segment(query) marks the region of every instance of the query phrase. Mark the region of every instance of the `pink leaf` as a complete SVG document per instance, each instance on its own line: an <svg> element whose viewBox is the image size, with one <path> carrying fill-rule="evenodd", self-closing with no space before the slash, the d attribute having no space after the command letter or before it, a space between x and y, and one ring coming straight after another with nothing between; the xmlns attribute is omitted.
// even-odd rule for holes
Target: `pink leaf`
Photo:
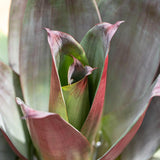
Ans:
<svg viewBox="0 0 160 160"><path fill-rule="evenodd" d="M70 159L78 160L81 159L88 160L89 153L90 149L90 145L86 138L79 132L66 122L57 114L44 112L40 111L36 111L30 108L26 105L18 98L17 99L17 103L22 106L21 107L25 117L27 121L28 127L33 141L42 158L46 160L57 159L55 160Z"/></svg>

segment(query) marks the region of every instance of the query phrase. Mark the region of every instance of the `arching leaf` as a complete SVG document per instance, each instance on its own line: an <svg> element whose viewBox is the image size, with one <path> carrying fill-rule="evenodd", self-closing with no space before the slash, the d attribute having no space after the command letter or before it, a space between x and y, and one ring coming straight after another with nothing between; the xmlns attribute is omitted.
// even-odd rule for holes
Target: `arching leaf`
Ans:
<svg viewBox="0 0 160 160"><path fill-rule="evenodd" d="M61 118L58 114L50 113L39 111L34 110L30 108L26 105L19 99L17 97L17 103L22 106L21 107L23 111L24 115L24 117L27 121L27 122L30 132L32 139L41 157L46 160L57 159L72 159L79 160L81 159L88 160L89 156L90 146L86 138L69 124Z"/></svg>

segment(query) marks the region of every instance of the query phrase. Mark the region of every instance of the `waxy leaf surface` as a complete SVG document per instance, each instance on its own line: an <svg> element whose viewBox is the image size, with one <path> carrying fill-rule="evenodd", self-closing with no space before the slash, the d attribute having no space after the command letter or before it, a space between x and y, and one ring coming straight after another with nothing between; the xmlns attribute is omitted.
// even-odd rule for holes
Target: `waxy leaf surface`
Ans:
<svg viewBox="0 0 160 160"><path fill-rule="evenodd" d="M13 78L14 73L12 72L10 68L1 62L0 63L0 108L0 128L3 133L5 136L5 137L11 146L14 151L21 157L24 159L28 158L29 156L29 142L27 138L26 139L27 131L25 134L25 127L22 122L21 120L19 108L18 108L16 103L15 100L16 93L15 92Z"/></svg>
<svg viewBox="0 0 160 160"><path fill-rule="evenodd" d="M30 132L33 141L42 158L46 160L57 159L55 160L64 159L72 159L79 160L81 159L88 160L89 156L90 146L86 138L69 124L61 118L58 114L50 113L39 111L34 110L30 108L26 105L18 98L17 99L17 103L22 106L21 107L24 114L24 118L26 119Z"/></svg>
<svg viewBox="0 0 160 160"><path fill-rule="evenodd" d="M45 32L42 28L46 27L51 28L55 30L59 30L64 32L69 33L75 37L76 39L80 40L83 35L89 30L89 28L99 21L96 10L96 4L91 0L87 0L81 1L77 0L71 1L73 0L61 0L63 1L55 0L28 0L27 6L25 11L23 24L21 37L20 54L21 52L20 59L20 65L21 83L23 87L23 92L25 101L33 107L33 108L45 111L48 111L50 87L51 66L52 60L47 42L47 37Z"/></svg>
<svg viewBox="0 0 160 160"><path fill-rule="evenodd" d="M26 5L27 4L27 0L13 0L11 3L10 11L9 26L9 30L8 45L8 49L9 63L12 69L17 73L19 73L19 56L20 40L21 30L23 19L24 14Z"/></svg>
<svg viewBox="0 0 160 160"><path fill-rule="evenodd" d="M100 158L103 160L115 159L119 155L132 139L140 127L143 121L146 112L148 108L153 97L158 96L160 96L160 76L159 76L154 83L150 86L145 94L136 101L127 106L123 106L117 110L114 111L109 113L103 117L102 122L102 144L100 148L98 149L99 151L99 155L102 155L105 150L107 151L105 155ZM109 149L108 151L106 150Z"/></svg>
<svg viewBox="0 0 160 160"><path fill-rule="evenodd" d="M90 102L92 105L91 109L87 118L83 126L81 131L87 138L91 143L97 131L98 126L99 124L103 109L104 100L106 84L107 73L108 61L108 55L110 43L111 40L118 27L123 21L119 21L113 25L108 23L102 23L95 26L86 34L81 43L81 44L85 51L89 62L89 65L97 68L89 78L89 92L91 97L90 98Z"/></svg>

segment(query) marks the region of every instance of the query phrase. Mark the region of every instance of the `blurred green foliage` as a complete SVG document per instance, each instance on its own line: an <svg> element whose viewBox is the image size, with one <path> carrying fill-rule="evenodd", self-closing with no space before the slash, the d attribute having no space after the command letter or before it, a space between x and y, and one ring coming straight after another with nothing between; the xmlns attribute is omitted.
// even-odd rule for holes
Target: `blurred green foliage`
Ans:
<svg viewBox="0 0 160 160"><path fill-rule="evenodd" d="M6 35L1 32L0 33L0 60L4 62L6 64L8 64L8 49L7 45L8 41L7 43L8 40L7 35Z"/></svg>

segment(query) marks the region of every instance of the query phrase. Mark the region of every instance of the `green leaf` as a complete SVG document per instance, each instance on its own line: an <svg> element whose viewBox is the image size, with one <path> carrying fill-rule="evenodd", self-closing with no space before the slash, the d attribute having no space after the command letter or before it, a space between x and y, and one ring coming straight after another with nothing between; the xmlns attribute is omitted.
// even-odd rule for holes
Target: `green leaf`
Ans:
<svg viewBox="0 0 160 160"><path fill-rule="evenodd" d="M140 160L138 159L148 160L155 152L159 147L160 145L160 117L159 119L160 111L159 107L160 105L160 99L159 97L155 97L152 101L147 112L141 127L133 139L130 143L122 153L120 157L121 157L122 160Z"/></svg>
<svg viewBox="0 0 160 160"><path fill-rule="evenodd" d="M8 45L8 49L9 63L12 69L17 73L19 73L19 54L20 42L20 38L22 23L25 10L27 2L27 0L21 0L23 1L16 0L12 0L10 9L9 26L9 30Z"/></svg>
<svg viewBox="0 0 160 160"><path fill-rule="evenodd" d="M88 82L87 78L85 78L80 81L76 83L66 86L62 87L63 92L67 108L67 111L70 124L72 124L76 129L80 130L88 114L90 107L89 99L88 88L87 82Z"/></svg>
<svg viewBox="0 0 160 160"><path fill-rule="evenodd" d="M113 25L109 23L101 23L95 26L91 29L90 29L82 40L81 44L84 49L86 53L87 58L89 62L89 65L93 67L96 67L97 69L91 76L89 80L89 84L91 96L91 102L92 102L94 98L100 82L104 66L105 59L108 55L110 44L110 42L113 36L117 30L120 24L124 22L123 21L119 21Z"/></svg>
<svg viewBox="0 0 160 160"><path fill-rule="evenodd" d="M76 78L77 80L77 76L82 78L84 78L79 81L75 83L71 84L71 82L69 85L62 87L63 92L67 108L67 111L70 124L72 124L76 129L80 130L88 114L90 107L89 99L88 84L88 80L87 76L92 73L92 72L94 69L88 66L82 66L82 65L77 59L73 58L74 59L74 63L70 66L68 74L70 78ZM70 79L69 81L71 81Z"/></svg>
<svg viewBox="0 0 160 160"><path fill-rule="evenodd" d="M18 98L17 99L17 103L20 105L22 110L24 114L24 117L27 121L31 136L34 143L42 159L47 160L55 159L57 160L68 159L81 160L79 159L88 160L90 151L90 145L85 137L79 132L69 124L61 118L58 114L39 111L34 110L30 108L26 105Z"/></svg>
<svg viewBox="0 0 160 160"><path fill-rule="evenodd" d="M9 67L1 62L0 63L0 105L0 127L3 132L5 135L8 141L11 145L15 152L22 157L26 159L29 158L29 139L25 136L27 136L27 132L25 132L25 127L22 122L20 113L19 109L16 104L15 99L16 94L13 85L14 87L13 76L14 74Z"/></svg>
<svg viewBox="0 0 160 160"><path fill-rule="evenodd" d="M89 28L99 21L96 10L95 3L91 0L83 0L85 1L74 0L74 2L70 0L67 1L63 0L28 0L27 6L25 12L22 30L21 39L20 54L21 52L20 59L20 65L21 83L23 87L23 92L26 103L31 105L34 108L39 110L48 111L49 97L50 87L51 65L51 59L49 48L47 42L47 38L46 33L41 29L45 27L51 28L55 30L58 30L69 33L75 37L76 39L80 40L83 35L87 32Z"/></svg>
<svg viewBox="0 0 160 160"><path fill-rule="evenodd" d="M106 84L107 71L108 63L108 55L110 43L111 40L118 27L123 21L119 21L113 25L108 23L102 23L95 26L86 34L81 43L81 44L85 51L90 65L97 68L89 78L89 86L90 102L92 105L91 109L87 118L83 126L81 131L87 138L91 143L94 138L96 133L99 125L103 109L104 100Z"/></svg>
<svg viewBox="0 0 160 160"><path fill-rule="evenodd" d="M0 30L0 60L6 64L8 64L8 57L7 52L8 54L7 45L8 47L7 42L7 35L3 34Z"/></svg>
<svg viewBox="0 0 160 160"><path fill-rule="evenodd" d="M106 158L114 159L119 155L132 139L141 125L146 112L153 97L158 96L160 96L160 87L159 89L160 83L160 74L159 76L154 83L150 86L145 94L136 101L127 106L123 106L121 107L117 110L111 112L103 117L102 122L102 135L101 140L102 144L100 148L98 150L99 153L98 158L101 154L101 159L108 159ZM106 152L105 154L103 153Z"/></svg>

